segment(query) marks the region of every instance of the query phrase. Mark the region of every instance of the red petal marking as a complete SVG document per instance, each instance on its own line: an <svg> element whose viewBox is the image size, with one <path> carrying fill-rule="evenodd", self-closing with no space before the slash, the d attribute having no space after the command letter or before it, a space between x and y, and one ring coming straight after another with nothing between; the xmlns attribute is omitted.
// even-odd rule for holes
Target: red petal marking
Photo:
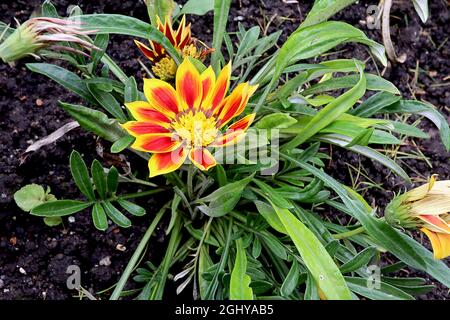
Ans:
<svg viewBox="0 0 450 320"><path fill-rule="evenodd" d="M169 84L165 82L158 79L144 79L144 93L147 99L152 106L156 109L164 114L169 117L173 117L179 112L177 94L174 88Z"/></svg>
<svg viewBox="0 0 450 320"><path fill-rule="evenodd" d="M139 121L149 122L166 127L170 124L171 120L160 112L154 109L150 103L143 101L137 101L129 103L125 103L125 105L130 111L135 119Z"/></svg>
<svg viewBox="0 0 450 320"><path fill-rule="evenodd" d="M181 20L179 25L178 28L175 38L177 44L179 44L181 41L182 35L184 31L185 27L185 23L186 19L185 20L185 15L183 15L182 20Z"/></svg>
<svg viewBox="0 0 450 320"><path fill-rule="evenodd" d="M165 153L154 154L149 161L149 165L150 177L152 177L163 174L171 172L177 170L184 162L187 156L187 150L181 147L173 151Z"/></svg>
<svg viewBox="0 0 450 320"><path fill-rule="evenodd" d="M249 128L253 121L256 115L257 114L253 113L244 117L231 125L230 126L227 131L230 130L234 131L239 130L245 131Z"/></svg>
<svg viewBox="0 0 450 320"><path fill-rule="evenodd" d="M176 44L172 28L171 24L170 19L166 18L165 23L165 31L164 33L171 43L171 44L175 46Z"/></svg>
<svg viewBox="0 0 450 320"><path fill-rule="evenodd" d="M200 169L205 171L216 165L216 161L212 155L207 149L203 148L195 148L190 151L189 157L193 164L199 168Z"/></svg>
<svg viewBox="0 0 450 320"><path fill-rule="evenodd" d="M215 84L215 74L211 66L206 69L206 70L202 72L201 76L202 86L202 107L207 107L205 105L212 95L214 90L213 88Z"/></svg>
<svg viewBox="0 0 450 320"><path fill-rule="evenodd" d="M441 229L443 233L449 233L450 235L450 227L443 219L438 216L428 215L419 215L418 217L423 221L439 229L440 231Z"/></svg>
<svg viewBox="0 0 450 320"><path fill-rule="evenodd" d="M226 102L220 111L219 118L220 127L222 127L227 123L233 118L239 115L243 112L248 101L250 97L255 91L257 87L255 86L251 86L247 83L244 83L237 86L235 90L231 94L231 95L227 97Z"/></svg>
<svg viewBox="0 0 450 320"><path fill-rule="evenodd" d="M158 133L154 134L150 134L137 136L135 141L132 146L132 148L142 151L154 153L164 153L172 151L176 149L181 145L181 141L178 141L173 138L171 132L170 134L162 133Z"/></svg>
<svg viewBox="0 0 450 320"><path fill-rule="evenodd" d="M155 59L155 55L154 51L146 46L142 43L136 40L134 40L134 41L136 45L139 49L146 57L152 61Z"/></svg>
<svg viewBox="0 0 450 320"><path fill-rule="evenodd" d="M229 86L230 79L231 73L231 63L228 63L221 71L215 84L214 91L211 97L210 106L211 110L216 110L221 104L228 90Z"/></svg>
<svg viewBox="0 0 450 320"><path fill-rule="evenodd" d="M202 84L199 73L193 64L192 64L187 57L183 62L178 68L176 76L176 84L177 92L182 100L188 108L192 108L197 109L200 105L202 97Z"/></svg>
<svg viewBox="0 0 450 320"><path fill-rule="evenodd" d="M168 129L156 124L151 122L130 121L122 125L131 135L135 136L144 135L142 134L163 133L171 133Z"/></svg>
<svg viewBox="0 0 450 320"><path fill-rule="evenodd" d="M214 142L209 145L212 147L224 147L235 144L236 143L242 139L245 135L245 131L239 130L235 131L229 132L216 138Z"/></svg>

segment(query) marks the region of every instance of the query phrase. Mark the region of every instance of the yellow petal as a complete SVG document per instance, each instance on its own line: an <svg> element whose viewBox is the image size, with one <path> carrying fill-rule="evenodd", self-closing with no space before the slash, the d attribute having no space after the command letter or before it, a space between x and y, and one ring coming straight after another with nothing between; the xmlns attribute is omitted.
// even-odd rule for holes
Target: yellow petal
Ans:
<svg viewBox="0 0 450 320"><path fill-rule="evenodd" d="M429 230L425 228L422 228L421 231L425 233L429 239L431 243L435 259L443 259L449 256L450 256L450 235L448 234L437 233Z"/></svg>

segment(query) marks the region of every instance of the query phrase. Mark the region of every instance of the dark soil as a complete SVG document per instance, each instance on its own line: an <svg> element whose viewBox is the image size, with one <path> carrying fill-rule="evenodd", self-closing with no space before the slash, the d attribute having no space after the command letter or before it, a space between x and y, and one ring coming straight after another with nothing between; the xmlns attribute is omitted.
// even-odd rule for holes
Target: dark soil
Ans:
<svg viewBox="0 0 450 320"><path fill-rule="evenodd" d="M75 215L75 222L69 223L66 218L63 226L49 228L38 218L31 216L17 208L12 197L15 191L26 184L33 183L49 186L57 197L76 198L81 196L72 181L68 166L68 160L71 150L75 149L82 153L89 164L95 156L107 166L112 165L95 153L98 142L94 136L80 129L75 129L53 144L46 146L25 158L23 153L29 144L49 134L71 120L69 116L56 105L58 100L82 104L81 100L46 78L28 71L24 65L32 59L19 62L14 68L0 63L0 130L0 299L66 299L78 293L66 288L67 266L74 264L80 266L82 273L82 286L94 293L106 289L116 282L149 223L151 216L162 204L161 199L151 199L141 204L147 208L149 217L134 219L130 229L119 229L112 226L105 232L95 231L88 213ZM394 4L392 11L392 39L399 53L407 52L407 63L387 67L383 75L395 84L405 96L426 100L434 104L448 117L450 105L449 79L450 73L450 48L449 33L450 15L446 1L437 0L430 3L431 19L425 24L421 23L409 0ZM284 4L281 0L271 1L235 0L230 13L229 30L236 30L239 21L245 26L258 24L270 33L283 28L282 42L305 17L312 4ZM342 182L352 185L347 164L364 167L370 177L384 189L371 188L365 196L382 209L393 192L401 191L402 182L377 163L334 149L329 171ZM404 167L411 176L424 179L432 173L438 173L441 179L450 179L450 166L448 156L439 141L438 133L427 121L421 127L430 134L431 140L417 141L417 146L430 161L432 168L424 162L411 159L404 160ZM53 0L60 14L64 15L68 6L77 3L85 13L120 13L146 20L146 9L141 1L77 1ZM126 73L142 79L143 73L135 57L141 57L131 38L114 36L107 52L119 63ZM4 1L0 3L0 21L14 24L13 17L24 22L42 1L36 0ZM370 30L365 26L366 8L372 1L361 1L335 16L360 28L373 39L381 42L380 30ZM209 42L212 34L212 17L211 12L203 17L191 16L194 34ZM375 64L363 47L347 45L339 56L354 57L367 61L367 68L376 72ZM427 299L447 299L449 290L439 285L434 292L423 297ZM148 258L156 254L164 237L160 231L148 251ZM416 146L410 141L401 151L414 151ZM100 265L100 260L110 256L111 265ZM420 71L417 81L414 81L414 71L418 65ZM118 244L125 245L126 251L116 250ZM360 186L364 186L364 178L359 178Z"/></svg>

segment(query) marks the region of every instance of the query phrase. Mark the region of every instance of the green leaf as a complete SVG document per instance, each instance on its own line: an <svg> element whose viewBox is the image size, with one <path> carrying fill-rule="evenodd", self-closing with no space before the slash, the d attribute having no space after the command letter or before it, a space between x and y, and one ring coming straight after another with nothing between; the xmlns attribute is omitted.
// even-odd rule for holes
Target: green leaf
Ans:
<svg viewBox="0 0 450 320"><path fill-rule="evenodd" d="M103 208L110 219L116 224L120 227L127 228L131 226L131 221L109 202L103 202L102 204Z"/></svg>
<svg viewBox="0 0 450 320"><path fill-rule="evenodd" d="M42 5L42 16L45 17L55 18L59 18L58 12L57 11L55 7L51 2L50 0L46 0Z"/></svg>
<svg viewBox="0 0 450 320"><path fill-rule="evenodd" d="M248 177L236 182L230 183L216 190L209 195L202 198L196 201L198 203L202 203L209 202L208 206L205 204L198 207L203 213L212 217L217 217L222 216L230 212L236 205L239 201L242 195L243 190L247 185L253 178L253 174L252 176Z"/></svg>
<svg viewBox="0 0 450 320"><path fill-rule="evenodd" d="M281 287L280 292L282 296L287 297L292 294L297 287L299 280L300 274L300 270L297 262L293 261L291 268L284 281Z"/></svg>
<svg viewBox="0 0 450 320"><path fill-rule="evenodd" d="M70 215L80 211L92 205L92 202L86 202L74 200L54 200L56 201L47 202L40 205L32 209L30 213L35 216L48 217L56 217Z"/></svg>
<svg viewBox="0 0 450 320"><path fill-rule="evenodd" d="M448 287L450 287L450 269L442 261L434 259L433 254L417 242L408 236L396 230L385 222L374 217L368 213L363 204L356 199L352 199L349 195L346 189L342 187L340 183L330 176L322 171L308 164L297 160L284 154L280 154L286 159L306 170L323 181L329 187L335 191L344 203L343 210L348 214L356 218L366 230L368 234L394 255L405 263L412 267L426 272ZM327 203L332 204L329 200Z"/></svg>
<svg viewBox="0 0 450 320"><path fill-rule="evenodd" d="M33 72L39 73L44 75L48 77L61 85L67 89L77 94L85 100L90 103L96 104L96 102L87 88L86 85L81 78L74 73L67 70L61 67L52 64L44 63L29 63L25 66Z"/></svg>
<svg viewBox="0 0 450 320"><path fill-rule="evenodd" d="M325 248L311 231L288 210L276 207L272 204L273 208L286 229L287 233L294 243L305 264L318 286L323 292L328 299L347 300L352 298L351 294L340 271L333 260L328 253Z"/></svg>
<svg viewBox="0 0 450 320"><path fill-rule="evenodd" d="M101 204L99 203L95 203L92 209L92 219L95 227L99 230L103 231L107 229L108 227L107 217L105 212Z"/></svg>
<svg viewBox="0 0 450 320"><path fill-rule="evenodd" d="M189 0L183 6L180 12L180 16L182 14L188 14L203 15L210 11L214 9L214 0Z"/></svg>
<svg viewBox="0 0 450 320"><path fill-rule="evenodd" d="M263 117L263 118L256 123L255 127L259 129L276 129L287 128L297 123L297 120L286 113L273 113Z"/></svg>
<svg viewBox="0 0 450 320"><path fill-rule="evenodd" d="M357 145L346 148L352 151L363 155L376 161L382 164L401 177L406 181L410 181L408 174L394 161L381 153L369 147ZM351 141L351 139L345 136L336 134L326 135L320 136L319 140L343 147L346 147Z"/></svg>
<svg viewBox="0 0 450 320"><path fill-rule="evenodd" d="M23 187L14 193L14 199L18 207L27 212L31 211L35 207L43 203L56 200L55 196L46 192L42 186L35 184L30 184Z"/></svg>
<svg viewBox="0 0 450 320"><path fill-rule="evenodd" d="M439 130L441 139L447 151L450 151L450 131L449 124L447 120L440 112L435 109L433 105L419 101L411 100L402 100L381 110L381 112L386 113L405 113L418 114L427 118L434 123Z"/></svg>
<svg viewBox="0 0 450 320"><path fill-rule="evenodd" d="M127 120L127 118L124 113L120 105L114 97L113 95L107 92L100 90L97 85L93 84L88 84L87 86L89 90L94 97L101 106L112 115L119 120L123 122Z"/></svg>
<svg viewBox="0 0 450 320"><path fill-rule="evenodd" d="M349 112L351 114L355 116L364 117L370 117L376 113L383 108L392 104L400 100L402 96L395 95L389 92L382 91L375 94L370 97L362 103L357 107Z"/></svg>
<svg viewBox="0 0 450 320"><path fill-rule="evenodd" d="M179 54L166 37L157 29L153 26L138 19L129 16L114 14L90 14L88 15L74 16L70 18L81 23L80 27L85 30L96 30L96 34L119 34L143 38L160 43L167 51L178 65L181 61Z"/></svg>
<svg viewBox="0 0 450 320"><path fill-rule="evenodd" d="M241 237L236 242L236 246L237 250L235 263L231 274L230 287L230 300L253 300L253 292L250 287L251 279L246 273L247 267L247 261L246 252L243 246Z"/></svg>
<svg viewBox="0 0 450 320"><path fill-rule="evenodd" d="M300 130L296 137L282 147L282 150L290 150L303 143L334 121L351 108L356 102L359 99L364 95L366 88L366 79L362 69L360 69L360 79L356 85L351 89L337 98L322 109Z"/></svg>
<svg viewBox="0 0 450 320"><path fill-rule="evenodd" d="M119 153L125 149L133 143L135 139L134 137L128 135L126 136L125 136L116 141L112 144L110 149L111 153Z"/></svg>
<svg viewBox="0 0 450 320"><path fill-rule="evenodd" d="M142 207L124 199L119 198L117 201L121 207L131 214L137 216L142 216L146 214L146 210Z"/></svg>
<svg viewBox="0 0 450 320"><path fill-rule="evenodd" d="M102 166L99 161L95 159L92 163L91 168L91 173L94 184L99 195L101 199L105 199L106 197L107 189L106 182L106 178L103 167Z"/></svg>
<svg viewBox="0 0 450 320"><path fill-rule="evenodd" d="M52 227L59 225L62 223L62 218L60 217L44 217L43 221L47 226Z"/></svg>
<svg viewBox="0 0 450 320"><path fill-rule="evenodd" d="M309 12L307 16L300 26L299 26L297 30L313 25L320 23L327 20L336 13L351 4L358 0L316 0L313 6Z"/></svg>
<svg viewBox="0 0 450 320"><path fill-rule="evenodd" d="M282 260L287 260L288 258L288 254L285 248L280 240L276 237L270 233L264 233L261 239L265 245L266 245L268 250L269 250L277 257Z"/></svg>
<svg viewBox="0 0 450 320"><path fill-rule="evenodd" d="M93 65L92 69L94 73L98 64L105 53L107 47L109 42L109 35L107 34L97 34L94 41L94 46L98 48L100 50L94 49L92 50L91 54L91 58Z"/></svg>
<svg viewBox="0 0 450 320"><path fill-rule="evenodd" d="M226 26L228 18L228 15L231 3L231 0L214 0L214 22L213 37L212 46L215 50L211 55L211 64L216 72L218 71L219 67L219 59L221 54L221 50L224 33L226 33Z"/></svg>
<svg viewBox="0 0 450 320"><path fill-rule="evenodd" d="M428 20L429 14L428 4L428 0L412 0L414 7L416 11L423 23L424 23Z"/></svg>
<svg viewBox="0 0 450 320"><path fill-rule="evenodd" d="M287 232L283 225L281 221L278 217L273 207L263 201L255 200L254 202L256 206L258 211L270 225L273 228L278 232L286 234Z"/></svg>
<svg viewBox="0 0 450 320"><path fill-rule="evenodd" d="M341 273L346 273L356 271L361 268L368 264L377 251L376 248L372 247L368 247L363 250L356 255L355 257L343 264L340 268Z"/></svg>
<svg viewBox="0 0 450 320"><path fill-rule="evenodd" d="M293 208L293 205L281 195L277 193L277 191L270 186L261 181L257 179L254 179L253 182L261 189L261 193L260 194L265 198L273 203L277 206L281 208L285 208L288 209Z"/></svg>
<svg viewBox="0 0 450 320"><path fill-rule="evenodd" d="M369 279L365 279L356 277L345 277L349 287L352 291L367 298L375 300L414 300L414 298L410 295L395 287L381 281L373 284L373 287L370 287L368 283L370 282ZM379 288L376 286L379 285Z"/></svg>
<svg viewBox="0 0 450 320"><path fill-rule="evenodd" d="M95 196L91 181L89 175L87 167L84 161L79 153L75 150L73 150L70 156L70 169L76 185L80 190L89 200L93 201L95 200Z"/></svg>
<svg viewBox="0 0 450 320"><path fill-rule="evenodd" d="M128 78L125 84L124 93L124 102L127 103L137 101L139 97L139 95L135 78L133 76Z"/></svg>
<svg viewBox="0 0 450 320"><path fill-rule="evenodd" d="M344 146L345 148L349 148L356 145L365 146L367 146L369 143L373 134L375 129L373 128L368 128L366 129L365 129L359 134L352 139L349 143Z"/></svg>
<svg viewBox="0 0 450 320"><path fill-rule="evenodd" d="M152 26L157 27L157 18L160 18L162 23L164 23L166 17L171 18L174 10L177 4L172 0L144 0L147 7L147 10Z"/></svg>
<svg viewBox="0 0 450 320"><path fill-rule="evenodd" d="M118 171L113 165L108 172L107 177L107 185L108 193L112 195L117 191L119 175Z"/></svg>
<svg viewBox="0 0 450 320"><path fill-rule="evenodd" d="M125 136L128 136L124 130L118 126L116 120L107 118L107 115L99 111L82 106L78 105L74 105L61 102L58 104L73 117L80 125L80 126L109 141L114 142Z"/></svg>

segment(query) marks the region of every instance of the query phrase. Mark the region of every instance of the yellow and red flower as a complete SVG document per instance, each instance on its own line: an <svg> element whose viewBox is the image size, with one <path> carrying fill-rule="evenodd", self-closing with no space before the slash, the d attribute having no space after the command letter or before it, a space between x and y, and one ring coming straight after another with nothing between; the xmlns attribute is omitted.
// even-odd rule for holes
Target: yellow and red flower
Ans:
<svg viewBox="0 0 450 320"><path fill-rule="evenodd" d="M450 256L450 180L440 181L436 181L436 177L434 174L428 183L409 191L404 194L394 198L386 208L385 216L387 221L391 224L407 228L418 228L427 235L430 240L433 250L435 259L442 259Z"/></svg>
<svg viewBox="0 0 450 320"><path fill-rule="evenodd" d="M149 162L150 177L171 172L178 169L188 157L194 165L203 170L207 170L216 165L216 161L207 147L222 147L234 144L244 137L247 130L255 118L255 114L250 114L229 126L223 135L220 131L233 119L242 113L250 97L255 91L258 86L252 86L248 83L239 84L230 95L226 97L229 86L231 73L231 64L226 65L221 71L217 78L211 66L200 74L188 58L183 61L176 71L175 88L168 83L158 79L144 79L144 93L148 101L138 101L125 104L137 121L130 121L122 125L136 139L131 148L153 154Z"/></svg>
<svg viewBox="0 0 450 320"><path fill-rule="evenodd" d="M163 24L158 16L157 19L157 28L166 36L173 46L180 54L183 58L188 56L193 58L200 59L207 55L212 50L208 48L204 50L199 51L191 34L190 24L186 25L185 15L183 17L176 31L173 29L170 17L166 17L165 21ZM152 70L156 77L157 77L164 81L171 80L175 77L177 66L174 60L170 56L161 44L153 41L149 41L150 47L136 40L135 43L143 54L153 63Z"/></svg>

